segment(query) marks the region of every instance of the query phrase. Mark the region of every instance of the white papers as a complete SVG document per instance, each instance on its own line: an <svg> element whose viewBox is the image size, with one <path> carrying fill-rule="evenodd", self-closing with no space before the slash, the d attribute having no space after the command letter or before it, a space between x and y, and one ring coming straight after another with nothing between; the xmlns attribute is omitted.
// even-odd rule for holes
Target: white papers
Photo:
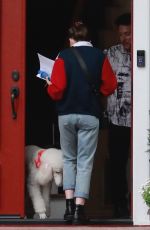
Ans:
<svg viewBox="0 0 150 230"><path fill-rule="evenodd" d="M36 75L37 77L42 79L45 80L47 76L49 79L50 79L54 63L54 60L48 58L38 53L39 60L40 64L40 70L39 70L37 75Z"/></svg>

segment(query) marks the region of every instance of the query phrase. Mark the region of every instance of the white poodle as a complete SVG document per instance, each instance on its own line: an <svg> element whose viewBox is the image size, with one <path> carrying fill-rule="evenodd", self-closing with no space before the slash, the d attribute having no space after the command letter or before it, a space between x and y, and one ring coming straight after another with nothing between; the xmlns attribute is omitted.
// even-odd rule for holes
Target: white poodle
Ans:
<svg viewBox="0 0 150 230"><path fill-rule="evenodd" d="M50 216L50 197L52 182L54 180L57 186L61 186L62 184L63 162L62 151L58 149L55 148L43 149L37 146L33 145L28 145L25 150L26 154L26 163L28 172L27 181L27 187L33 206L35 213L38 214L40 219L44 219Z"/></svg>

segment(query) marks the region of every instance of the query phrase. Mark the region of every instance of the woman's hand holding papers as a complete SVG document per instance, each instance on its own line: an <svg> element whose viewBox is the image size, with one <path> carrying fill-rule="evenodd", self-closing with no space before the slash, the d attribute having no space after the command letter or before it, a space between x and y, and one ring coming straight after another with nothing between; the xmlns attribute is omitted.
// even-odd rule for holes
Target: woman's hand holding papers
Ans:
<svg viewBox="0 0 150 230"><path fill-rule="evenodd" d="M48 77L45 78L47 79L45 79L48 85L51 85L52 84Z"/></svg>

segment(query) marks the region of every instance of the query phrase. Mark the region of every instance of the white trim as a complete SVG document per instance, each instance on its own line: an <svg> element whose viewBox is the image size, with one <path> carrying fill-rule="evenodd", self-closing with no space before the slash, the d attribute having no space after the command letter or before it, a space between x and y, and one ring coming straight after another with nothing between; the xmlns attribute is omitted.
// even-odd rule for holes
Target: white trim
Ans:
<svg viewBox="0 0 150 230"><path fill-rule="evenodd" d="M148 208L143 201L140 191L141 186L149 177L149 155L146 151L148 147L147 143L149 123L149 93L150 89L149 80L150 76L149 61L150 49L149 45L150 35L150 20L149 16L150 12L150 0L133 0L133 221L134 225L150 225L150 217L147 213ZM137 50L145 50L146 54L146 67L142 68L137 67Z"/></svg>

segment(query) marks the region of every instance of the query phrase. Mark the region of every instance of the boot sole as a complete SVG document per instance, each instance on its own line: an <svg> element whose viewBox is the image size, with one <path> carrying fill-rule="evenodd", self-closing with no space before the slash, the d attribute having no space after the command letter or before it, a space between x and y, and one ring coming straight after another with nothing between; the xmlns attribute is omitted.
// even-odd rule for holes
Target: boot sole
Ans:
<svg viewBox="0 0 150 230"><path fill-rule="evenodd" d="M69 215L66 217L64 217L64 220L69 221L73 221L73 215Z"/></svg>

